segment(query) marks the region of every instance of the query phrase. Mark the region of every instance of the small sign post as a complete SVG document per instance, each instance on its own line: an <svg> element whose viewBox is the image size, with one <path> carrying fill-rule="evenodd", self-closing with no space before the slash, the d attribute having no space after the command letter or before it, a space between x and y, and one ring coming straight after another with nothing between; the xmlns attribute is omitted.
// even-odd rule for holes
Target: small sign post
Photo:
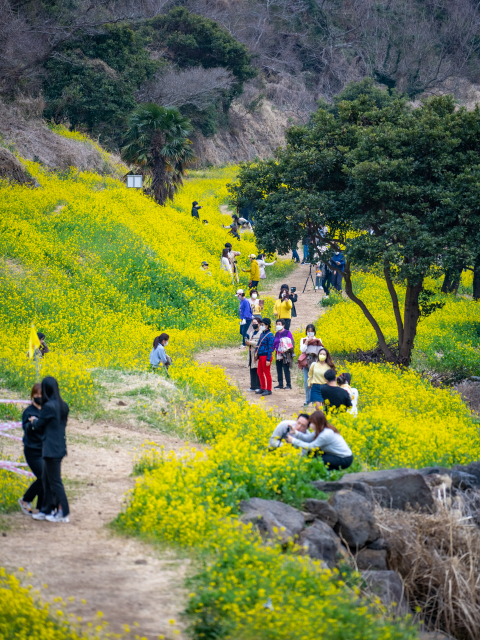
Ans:
<svg viewBox="0 0 480 640"><path fill-rule="evenodd" d="M127 175L127 187L132 188L142 188L143 176L141 175Z"/></svg>

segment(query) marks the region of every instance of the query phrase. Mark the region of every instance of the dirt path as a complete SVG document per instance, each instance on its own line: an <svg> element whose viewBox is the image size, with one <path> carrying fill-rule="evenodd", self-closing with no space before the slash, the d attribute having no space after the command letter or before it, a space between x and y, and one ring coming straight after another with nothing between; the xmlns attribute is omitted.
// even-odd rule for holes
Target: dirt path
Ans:
<svg viewBox="0 0 480 640"><path fill-rule="evenodd" d="M171 638L173 628L180 629L180 638L184 637L182 624L172 627L168 619L178 620L186 601L184 579L189 566L188 559L176 557L174 551L160 550L135 538L116 535L108 526L121 510L125 495L133 486L132 469L135 455L146 440L176 451L186 444L183 440L162 434L155 430L132 425L133 420L125 420L125 424L72 420L68 424L68 455L64 462L63 471L71 508L70 524L55 524L35 521L19 512L2 518L8 529L0 539L1 565L13 572L22 567L33 575L27 581L35 587L49 586L41 595L49 599L59 596L76 598L68 609L88 622L93 620L97 612L101 611L112 632L122 632L125 624L132 628L132 638L136 633L151 640L162 634ZM19 456L22 452L21 442L0 443L6 452Z"/></svg>
<svg viewBox="0 0 480 640"><path fill-rule="evenodd" d="M240 389L245 390L246 396L250 402L273 408L279 415L290 418L293 414L302 410L305 399L303 384L303 379L299 379L299 373L295 363L292 369L292 390L273 390L273 394L264 398L247 391L250 386L250 380L245 351L238 348L217 348L202 353L197 357L197 361L203 363L209 362L221 366L229 377ZM285 279L285 283L297 288L298 302L296 303L297 317L292 319L291 330L303 329L307 324L315 321L322 314L323 310L318 304L323 294L315 290L309 277L310 267L306 265L297 265L294 271ZM261 296L270 295L277 298L282 282L276 282L268 288L268 266L267 268L267 279L261 292ZM277 375L274 363L272 369L273 388L277 383ZM312 272L313 282L315 282L314 269L312 265ZM303 290L308 278L308 282L304 293Z"/></svg>

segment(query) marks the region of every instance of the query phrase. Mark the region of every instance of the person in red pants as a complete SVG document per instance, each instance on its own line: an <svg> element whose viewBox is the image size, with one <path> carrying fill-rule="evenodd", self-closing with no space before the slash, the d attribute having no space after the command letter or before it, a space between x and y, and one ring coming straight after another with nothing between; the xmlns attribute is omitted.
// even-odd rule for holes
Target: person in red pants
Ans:
<svg viewBox="0 0 480 640"><path fill-rule="evenodd" d="M271 324L270 318L263 318L261 322L261 329L262 333L258 341L255 353L258 363L258 374L261 389L254 392L259 395L267 396L272 394L272 385L271 370L270 370L274 348L274 336L270 330Z"/></svg>

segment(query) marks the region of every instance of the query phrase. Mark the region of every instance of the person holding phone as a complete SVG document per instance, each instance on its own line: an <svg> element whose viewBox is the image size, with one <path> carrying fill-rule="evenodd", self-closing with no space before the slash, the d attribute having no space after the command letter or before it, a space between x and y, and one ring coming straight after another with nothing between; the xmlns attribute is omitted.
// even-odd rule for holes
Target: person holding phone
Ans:
<svg viewBox="0 0 480 640"><path fill-rule="evenodd" d="M45 520L56 523L69 523L69 504L61 477L61 465L63 458L67 455L66 442L66 428L69 411L68 405L61 397L57 380L50 376L46 376L41 383L41 410L38 418L33 416L29 418L31 425L31 431L42 438L43 475L42 475L44 495L40 511L32 516L34 520Z"/></svg>

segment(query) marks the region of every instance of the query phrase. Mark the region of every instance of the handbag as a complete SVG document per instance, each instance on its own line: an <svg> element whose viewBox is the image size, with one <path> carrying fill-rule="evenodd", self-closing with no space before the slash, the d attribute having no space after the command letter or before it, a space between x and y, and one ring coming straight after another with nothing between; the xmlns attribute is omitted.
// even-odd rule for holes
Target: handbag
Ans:
<svg viewBox="0 0 480 640"><path fill-rule="evenodd" d="M308 366L308 361L307 356L305 353L301 353L298 359L297 364L299 369L302 369Z"/></svg>

